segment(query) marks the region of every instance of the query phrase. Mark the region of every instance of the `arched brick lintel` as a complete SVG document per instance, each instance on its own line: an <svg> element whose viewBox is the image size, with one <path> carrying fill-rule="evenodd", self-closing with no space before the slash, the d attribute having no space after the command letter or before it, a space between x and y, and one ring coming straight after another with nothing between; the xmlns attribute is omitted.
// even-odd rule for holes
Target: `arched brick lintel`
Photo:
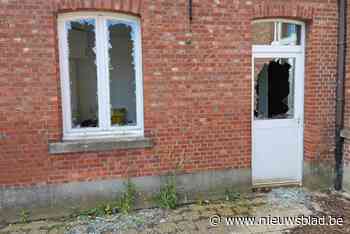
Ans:
<svg viewBox="0 0 350 234"><path fill-rule="evenodd" d="M141 11L141 0L55 0L54 5L54 11L57 12L75 11L80 10L97 10L114 11L132 14L136 15L140 15Z"/></svg>
<svg viewBox="0 0 350 234"><path fill-rule="evenodd" d="M270 18L282 18L298 20L302 21L307 22L312 20L314 16L314 11L315 11L314 7L308 6L302 6L294 4L259 4L255 6L254 5L253 14L253 20L259 19Z"/></svg>

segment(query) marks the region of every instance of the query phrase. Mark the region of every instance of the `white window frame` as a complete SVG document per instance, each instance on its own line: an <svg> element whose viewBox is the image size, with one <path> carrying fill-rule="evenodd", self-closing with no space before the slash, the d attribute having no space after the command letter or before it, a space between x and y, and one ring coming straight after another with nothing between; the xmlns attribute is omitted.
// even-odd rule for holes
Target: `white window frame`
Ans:
<svg viewBox="0 0 350 234"><path fill-rule="evenodd" d="M286 57L290 56L295 57L301 56L300 63L295 65L302 67L301 74L304 78L305 60L306 34L306 27L305 23L301 21L285 19L281 18L272 18L270 19L265 19L253 20L252 24L256 23L265 22L270 22L274 23L275 33L274 37L274 42L269 45L252 45L252 64L254 65L254 58L282 57ZM300 45L286 45L279 43L281 39L279 35L281 35L282 23L289 23L299 25L301 26L301 40ZM304 117L304 88L300 88L302 91L300 96L294 96L294 103L303 103L303 108L299 110L294 108L294 116L299 116L299 121L303 123ZM255 103L254 97L251 100L251 106L252 110L251 117L252 123L255 121L265 121L263 120L256 120L254 115ZM251 90L253 95L255 91L255 84L253 79ZM254 77L254 67L252 65L252 77ZM300 83L301 87L304 87L304 79ZM303 129L301 133L303 135ZM298 99L301 98L301 100Z"/></svg>
<svg viewBox="0 0 350 234"><path fill-rule="evenodd" d="M253 53L304 53L305 51L305 23L300 21L284 19L282 18L275 18L271 19L267 19L253 20L252 24L256 23L265 22L270 22L274 23L274 28L275 32L274 35L274 40L271 45L255 45L255 43L252 47L253 51ZM301 26L301 40L300 45L285 45L281 43L281 38L282 23L289 23L299 25Z"/></svg>
<svg viewBox="0 0 350 234"><path fill-rule="evenodd" d="M144 136L143 92L141 33L140 22L139 18L128 15L116 13L88 12L75 12L62 14L58 16L58 29L59 51L60 73L62 101L63 127L63 140L70 140L93 139L116 137L123 137ZM95 31L97 82L98 106L98 127L92 128L72 128L70 83L69 70L68 30L67 32L66 22L81 19L95 19ZM136 98L137 126L120 126L116 127L111 124L109 79L110 79L109 72L108 33L107 20L118 21L127 25L132 28L131 38L134 44L134 60L135 70Z"/></svg>

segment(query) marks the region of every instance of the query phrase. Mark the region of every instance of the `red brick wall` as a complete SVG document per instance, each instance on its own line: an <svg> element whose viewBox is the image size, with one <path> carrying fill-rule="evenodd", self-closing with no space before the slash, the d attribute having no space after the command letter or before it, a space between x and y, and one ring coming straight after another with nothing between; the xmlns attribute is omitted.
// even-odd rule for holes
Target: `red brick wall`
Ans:
<svg viewBox="0 0 350 234"><path fill-rule="evenodd" d="M24 186L28 185L104 179L131 176L156 175L173 169L179 161L183 161L185 172L231 168L250 168L251 154L251 20L255 18L280 17L303 20L308 23L305 92L305 160L330 159L333 151L336 63L337 15L335 0L193 0L193 22L190 33L186 0L128 0L1 0L0 8L0 133L4 135L0 141L0 186ZM144 84L145 135L154 139L155 147L148 150L123 150L110 152L65 154L53 156L48 154L48 142L60 141L62 133L62 120L55 18L58 13L73 10L102 10L123 12L140 15L142 24Z"/></svg>

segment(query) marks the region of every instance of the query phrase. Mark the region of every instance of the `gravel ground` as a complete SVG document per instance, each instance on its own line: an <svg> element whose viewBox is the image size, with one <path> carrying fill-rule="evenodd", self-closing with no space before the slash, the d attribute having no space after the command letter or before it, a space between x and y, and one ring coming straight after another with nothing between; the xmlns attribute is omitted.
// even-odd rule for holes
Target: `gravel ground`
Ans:
<svg viewBox="0 0 350 234"><path fill-rule="evenodd" d="M111 216L91 218L87 217L82 217L78 218L78 221L71 223L67 225L65 234L103 234L109 232L116 233L117 231L121 231L129 229L132 229L140 231L147 227L163 222L167 216L166 211L159 209L146 209L144 210L138 211L130 215L126 215L120 214Z"/></svg>

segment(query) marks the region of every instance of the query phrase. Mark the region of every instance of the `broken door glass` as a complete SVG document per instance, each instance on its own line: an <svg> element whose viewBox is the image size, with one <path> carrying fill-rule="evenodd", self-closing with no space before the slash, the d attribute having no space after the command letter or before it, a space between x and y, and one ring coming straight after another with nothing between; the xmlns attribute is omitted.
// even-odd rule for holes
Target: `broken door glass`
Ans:
<svg viewBox="0 0 350 234"><path fill-rule="evenodd" d="M289 119L294 117L294 91L295 69L295 58L255 58L254 61L254 113L255 119Z"/></svg>

